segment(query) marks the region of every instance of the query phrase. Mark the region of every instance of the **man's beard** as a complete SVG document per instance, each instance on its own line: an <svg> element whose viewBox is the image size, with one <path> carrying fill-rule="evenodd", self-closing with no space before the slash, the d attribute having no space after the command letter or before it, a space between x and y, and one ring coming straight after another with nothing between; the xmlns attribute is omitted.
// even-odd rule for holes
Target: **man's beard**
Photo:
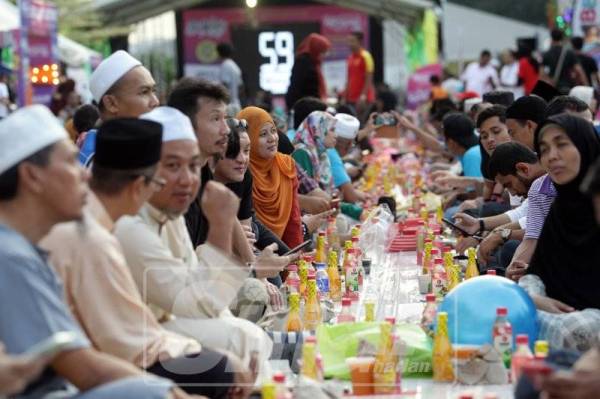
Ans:
<svg viewBox="0 0 600 399"><path fill-rule="evenodd" d="M522 183L525 188L526 189L524 193L519 193L518 195L526 198L529 190L533 182L533 180L522 177L518 175L517 176L518 180Z"/></svg>

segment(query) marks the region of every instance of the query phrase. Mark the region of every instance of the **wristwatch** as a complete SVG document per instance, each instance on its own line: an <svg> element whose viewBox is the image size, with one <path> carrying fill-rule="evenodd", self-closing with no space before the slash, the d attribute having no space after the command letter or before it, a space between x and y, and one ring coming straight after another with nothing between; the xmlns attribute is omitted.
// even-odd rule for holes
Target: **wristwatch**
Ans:
<svg viewBox="0 0 600 399"><path fill-rule="evenodd" d="M505 244L509 239L511 235L512 231L512 230L505 228L500 229L494 230L494 232L498 233L502 239Z"/></svg>
<svg viewBox="0 0 600 399"><path fill-rule="evenodd" d="M477 233L478 235L482 235L485 231L485 224L483 219L481 218L478 219L479 225L479 229Z"/></svg>

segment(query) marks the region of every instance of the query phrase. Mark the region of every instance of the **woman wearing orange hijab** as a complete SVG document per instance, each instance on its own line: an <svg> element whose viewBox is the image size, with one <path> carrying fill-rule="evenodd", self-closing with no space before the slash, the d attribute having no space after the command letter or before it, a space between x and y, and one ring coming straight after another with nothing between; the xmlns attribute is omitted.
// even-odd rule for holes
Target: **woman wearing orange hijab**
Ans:
<svg viewBox="0 0 600 399"><path fill-rule="evenodd" d="M237 119L245 119L248 123L248 132L251 144L250 155L250 169L253 179L253 187L252 192L255 211L259 220L272 231L291 248L301 244L303 240L303 230L297 192L298 182L294 160L290 156L277 152L278 140L277 128L268 112L256 107L246 107L238 114Z"/></svg>
<svg viewBox="0 0 600 399"><path fill-rule="evenodd" d="M312 33L301 42L296 51L296 56L290 78L290 84L286 96L286 104L288 109L292 109L295 102L301 98L309 96L318 98L325 100L327 96L327 92L325 80L321 69L322 57L331 47L330 41L325 37L316 33Z"/></svg>

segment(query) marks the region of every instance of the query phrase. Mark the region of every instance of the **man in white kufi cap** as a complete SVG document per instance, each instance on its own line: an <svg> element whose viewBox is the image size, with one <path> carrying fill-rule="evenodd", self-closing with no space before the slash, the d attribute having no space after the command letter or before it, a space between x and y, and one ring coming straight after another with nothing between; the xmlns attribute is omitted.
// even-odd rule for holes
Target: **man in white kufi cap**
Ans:
<svg viewBox="0 0 600 399"><path fill-rule="evenodd" d="M0 340L10 355L21 355L34 346L49 339L61 340L61 349L54 356L34 357L30 368L37 371L29 379L34 379L39 372L39 365L50 367L51 371L28 387L21 398L41 398L61 390L60 398L80 397L70 385L74 386L88 398L96 399L116 397L165 398L174 385L170 381L146 376L137 368L112 356L101 354L93 348L65 304L62 284L47 262L45 253L38 248L37 243L57 223L81 219L87 192L87 173L77 161L77 150L57 120L48 109L40 105L22 108L0 122L0 243L0 303L2 307L2 322L0 326Z"/></svg>
<svg viewBox="0 0 600 399"><path fill-rule="evenodd" d="M233 227L237 219L239 200L236 195L223 185L214 181L207 183L201 201L210 224L207 242L194 250L183 216L196 197L200 186L202 160L193 127L189 118L178 110L170 107L159 107L140 118L162 123L163 127L163 145L158 174L166 183L160 191L154 194L135 217L122 217L116 225L115 234L120 242L128 265L143 296L166 328L188 336L211 348L228 350L239 356L246 366L265 363L272 351L272 341L261 328L250 322L233 316L228 307L251 272L247 266L228 256L231 246Z"/></svg>
<svg viewBox="0 0 600 399"><path fill-rule="evenodd" d="M155 88L156 84L151 74L140 62L125 51L119 50L103 61L95 70L90 79L90 88L93 98L99 109L101 122L116 118L129 117L137 118L142 114L149 112L160 104L155 94ZM95 148L96 130L90 130L86 135L82 144L79 159L82 164L87 165L91 163Z"/></svg>

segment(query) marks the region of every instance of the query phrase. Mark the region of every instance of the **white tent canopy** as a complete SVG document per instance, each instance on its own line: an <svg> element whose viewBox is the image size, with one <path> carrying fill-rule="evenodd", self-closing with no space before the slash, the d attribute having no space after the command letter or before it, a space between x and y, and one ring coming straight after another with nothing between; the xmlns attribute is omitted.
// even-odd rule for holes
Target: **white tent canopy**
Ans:
<svg viewBox="0 0 600 399"><path fill-rule="evenodd" d="M58 41L59 59L70 67L78 67L88 62L93 58L101 58L101 54L82 45L70 39L59 34ZM20 22L18 8L6 0L0 0L0 32L10 31L19 28Z"/></svg>

